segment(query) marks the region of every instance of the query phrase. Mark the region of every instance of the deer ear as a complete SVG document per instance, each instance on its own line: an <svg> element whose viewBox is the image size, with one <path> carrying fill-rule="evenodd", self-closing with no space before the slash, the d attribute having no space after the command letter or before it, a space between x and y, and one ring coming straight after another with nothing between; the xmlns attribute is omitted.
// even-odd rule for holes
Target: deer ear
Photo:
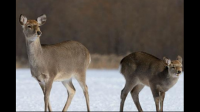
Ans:
<svg viewBox="0 0 200 112"><path fill-rule="evenodd" d="M166 58L167 57L163 57L164 62L167 64L168 67L171 63L171 60Z"/></svg>
<svg viewBox="0 0 200 112"><path fill-rule="evenodd" d="M25 17L25 16L21 14L19 18L19 21L21 25L25 25L27 21L27 17Z"/></svg>
<svg viewBox="0 0 200 112"><path fill-rule="evenodd" d="M182 57L178 55L177 58L178 61L182 63Z"/></svg>
<svg viewBox="0 0 200 112"><path fill-rule="evenodd" d="M44 13L43 15L37 18L37 21L40 27L41 26L46 22L46 15Z"/></svg>

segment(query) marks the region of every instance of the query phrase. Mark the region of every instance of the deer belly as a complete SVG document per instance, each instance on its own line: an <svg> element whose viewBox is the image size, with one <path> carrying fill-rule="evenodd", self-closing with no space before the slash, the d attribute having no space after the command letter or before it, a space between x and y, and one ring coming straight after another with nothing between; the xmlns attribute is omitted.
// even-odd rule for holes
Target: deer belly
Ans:
<svg viewBox="0 0 200 112"><path fill-rule="evenodd" d="M54 79L54 81L62 81L67 80L71 78L72 78L73 74L69 73L71 74L67 73L58 73Z"/></svg>
<svg viewBox="0 0 200 112"><path fill-rule="evenodd" d="M140 78L140 80L139 78L140 84L144 85L149 86L149 80L144 78Z"/></svg>

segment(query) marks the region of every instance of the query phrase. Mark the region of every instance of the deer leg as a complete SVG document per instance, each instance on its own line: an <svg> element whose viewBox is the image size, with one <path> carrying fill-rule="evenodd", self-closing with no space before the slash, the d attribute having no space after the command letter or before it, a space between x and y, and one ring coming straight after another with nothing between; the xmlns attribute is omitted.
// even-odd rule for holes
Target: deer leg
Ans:
<svg viewBox="0 0 200 112"><path fill-rule="evenodd" d="M163 104L165 96L165 92L160 92L160 111L163 112Z"/></svg>
<svg viewBox="0 0 200 112"><path fill-rule="evenodd" d="M44 84L43 83L39 83L40 86L43 92L44 95ZM50 102L49 100L48 106L48 110L51 112L52 110L50 103Z"/></svg>
<svg viewBox="0 0 200 112"><path fill-rule="evenodd" d="M71 103L72 100L76 91L72 83L72 79L66 81L62 81L62 83L65 87L67 90L68 96L67 101L63 109L63 111L67 111L68 108Z"/></svg>
<svg viewBox="0 0 200 112"><path fill-rule="evenodd" d="M158 112L159 110L159 103L160 101L159 92L156 88L155 90L155 87L150 87L153 95L156 107L156 111Z"/></svg>
<svg viewBox="0 0 200 112"><path fill-rule="evenodd" d="M83 90L86 101L87 107L87 111L90 111L89 103L89 99L88 88L86 84L85 72L84 75L80 76L81 77L76 77L76 78L80 85Z"/></svg>
<svg viewBox="0 0 200 112"><path fill-rule="evenodd" d="M139 99L139 93L144 87L144 85L137 85L132 89L131 94L132 98L138 110L138 111L143 112L143 111L140 104Z"/></svg>
<svg viewBox="0 0 200 112"><path fill-rule="evenodd" d="M45 81L44 95L45 108L45 112L47 111L49 99L50 92L52 87L53 81L54 80L50 80L46 82Z"/></svg>
<svg viewBox="0 0 200 112"><path fill-rule="evenodd" d="M127 80L125 86L121 92L121 100L120 107L120 111L123 111L124 103L127 96L127 95L132 88L135 87L136 84L135 81L131 81L127 82Z"/></svg>

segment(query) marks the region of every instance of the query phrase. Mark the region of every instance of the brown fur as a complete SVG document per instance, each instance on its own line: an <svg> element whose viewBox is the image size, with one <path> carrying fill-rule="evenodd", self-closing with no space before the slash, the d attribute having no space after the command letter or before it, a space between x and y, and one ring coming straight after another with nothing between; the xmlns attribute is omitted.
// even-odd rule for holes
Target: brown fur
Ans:
<svg viewBox="0 0 200 112"><path fill-rule="evenodd" d="M138 110L138 111L142 111L142 109L140 105L138 96L140 91L142 90L145 85L150 87L156 104L156 110L159 111L163 111L163 104L165 92L175 85L177 81L180 74L178 71L182 72L182 59L179 55L177 58L179 60L175 60L171 61L171 60L164 57L164 61L154 56L144 52L136 52L130 54L122 59L120 63L121 65L121 72L124 77L125 77L126 83L124 88L121 93L121 98L120 111L123 111L124 102L129 91L130 92L131 90L131 94L134 102ZM159 102L161 106L160 110L159 108Z"/></svg>
<svg viewBox="0 0 200 112"><path fill-rule="evenodd" d="M44 93L45 111L47 111L47 106L50 112L51 111L51 107L49 103L49 96L53 81L62 81L63 85L66 87L68 94L68 98L64 108L63 107L63 111L66 111L68 108L75 93L75 89L72 83L72 78L75 77L83 89L86 100L87 108L88 112L90 110L89 105L89 100L88 89L86 83L86 71L90 63L91 59L90 54L86 47L81 44L81 43L74 41L67 41L55 44L50 45L46 45L40 44L40 38L38 38L42 35L38 35L37 32L41 32L39 26L45 23L46 19L45 15L38 17L37 21L35 20L27 20L26 22L26 17L22 15L20 17L20 23L22 26L26 39L27 50L30 67L32 76L37 79Z"/></svg>

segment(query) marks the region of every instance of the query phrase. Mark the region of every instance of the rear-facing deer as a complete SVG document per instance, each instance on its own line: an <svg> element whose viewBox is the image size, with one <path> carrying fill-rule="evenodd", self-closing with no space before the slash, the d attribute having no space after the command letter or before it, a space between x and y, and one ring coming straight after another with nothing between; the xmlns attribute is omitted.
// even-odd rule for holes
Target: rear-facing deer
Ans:
<svg viewBox="0 0 200 112"><path fill-rule="evenodd" d="M40 30L40 26L42 26L46 21L46 15L43 14L43 15L39 17L35 20L26 20L28 19L24 15L20 15L19 21L23 29L23 34L24 32L26 42L28 58L30 66L32 76L38 81L41 87L44 94L45 111L50 110L48 111L52 111L49 100L50 93L52 86L53 81L61 81L67 90L68 96L67 101L63 109L63 112L67 110L75 93L75 89L72 83L72 79L73 77L78 81L80 85L83 90L86 101L87 106L87 110L90 111L89 104L89 100L88 89L86 83L86 70L90 64L91 60L90 54L87 48L80 43L75 41L67 41L51 45L46 45L40 44L40 38L42 33Z"/></svg>
<svg viewBox="0 0 200 112"><path fill-rule="evenodd" d="M145 85L150 87L151 90L153 95L156 107L156 111L163 111L163 103L165 95L165 92L175 85L182 71L182 59L179 55L176 60L170 61L172 60L165 58L167 57L163 57L163 60L160 59L154 56L144 52L136 52L130 54L122 59L120 63L121 68L120 71L124 77L126 81L125 86L121 92L121 98L120 111L123 111L124 103L127 95L130 91L133 100L138 110L142 112L143 111L139 102L139 93L143 88ZM160 103L160 107L159 109L159 105Z"/></svg>

